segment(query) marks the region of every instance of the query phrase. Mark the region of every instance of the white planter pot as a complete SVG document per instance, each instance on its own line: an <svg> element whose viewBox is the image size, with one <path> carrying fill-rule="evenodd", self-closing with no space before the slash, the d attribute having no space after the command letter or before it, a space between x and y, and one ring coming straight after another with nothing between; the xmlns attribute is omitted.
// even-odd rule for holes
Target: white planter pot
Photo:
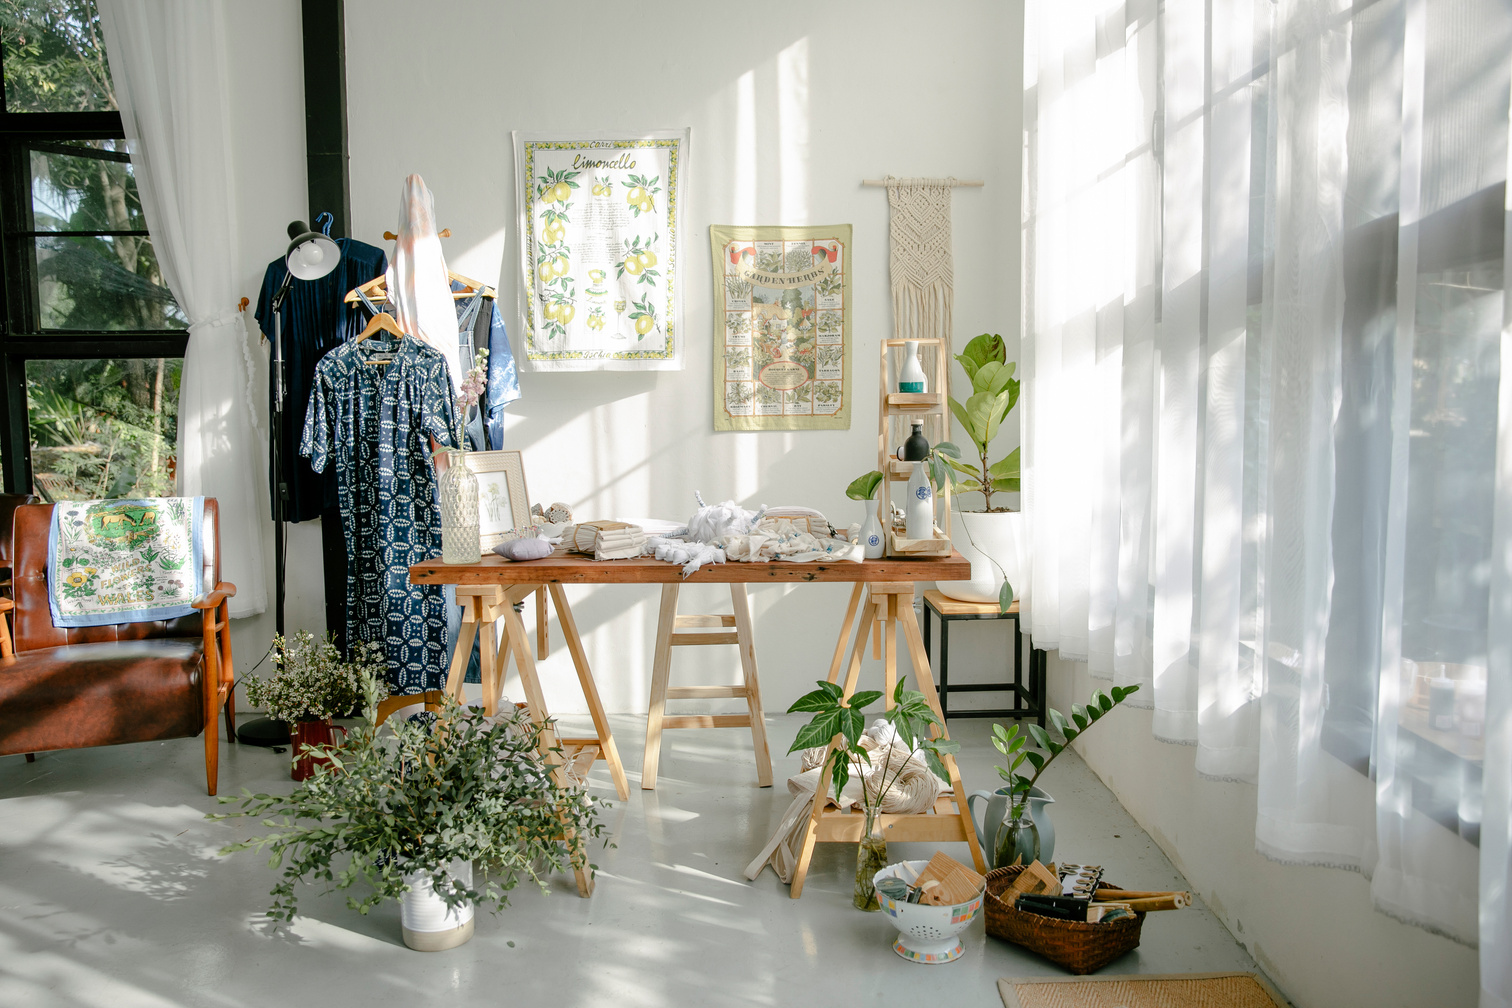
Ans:
<svg viewBox="0 0 1512 1008"><path fill-rule="evenodd" d="M993 513L953 510L952 544L971 563L972 575L969 581L939 582L938 589L948 597L965 602L996 603L1005 574L1014 589L1014 597L1019 598L1028 569L1027 545L1022 512L1001 512Z"/></svg>
<svg viewBox="0 0 1512 1008"><path fill-rule="evenodd" d="M401 896L401 917L403 941L409 948L420 951L440 951L458 946L470 940L474 932L475 907L469 902L450 909L434 890L430 873L409 873L404 878L410 889ZM472 866L470 862L456 861L449 867L449 875L471 886Z"/></svg>

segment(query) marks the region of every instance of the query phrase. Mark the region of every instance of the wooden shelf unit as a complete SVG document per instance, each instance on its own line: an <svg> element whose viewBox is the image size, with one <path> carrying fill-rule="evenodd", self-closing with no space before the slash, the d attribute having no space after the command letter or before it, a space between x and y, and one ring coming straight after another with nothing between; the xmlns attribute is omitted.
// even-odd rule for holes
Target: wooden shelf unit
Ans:
<svg viewBox="0 0 1512 1008"><path fill-rule="evenodd" d="M898 460L894 453L911 432L911 420L923 420L923 433L932 446L949 438L949 384L950 342L947 338L929 337L914 340L888 339L882 340L879 395L878 469L885 477L877 492L877 513L885 533L888 556L930 555L948 555L951 549L951 492L948 484L936 494L934 507L937 536L934 542L919 541L919 545L894 534L891 525L892 488L894 483L907 483L913 464ZM895 391L908 342L919 343L921 364L926 367L926 391L922 393L904 393Z"/></svg>

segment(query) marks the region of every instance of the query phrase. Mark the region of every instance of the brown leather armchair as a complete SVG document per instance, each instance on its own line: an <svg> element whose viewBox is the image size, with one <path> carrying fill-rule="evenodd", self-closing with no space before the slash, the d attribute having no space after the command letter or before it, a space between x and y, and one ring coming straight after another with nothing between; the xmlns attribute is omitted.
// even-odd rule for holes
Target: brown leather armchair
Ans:
<svg viewBox="0 0 1512 1008"><path fill-rule="evenodd" d="M12 640L7 613L11 610L10 593L13 519L16 507L34 502L38 499L30 494L16 494L0 493L0 657L12 655Z"/></svg>
<svg viewBox="0 0 1512 1008"><path fill-rule="evenodd" d="M195 614L173 620L61 629L52 624L47 585L48 540L53 504L28 504L16 509L14 521L14 656L0 657L0 755L5 755L189 737L204 733L208 794L216 795L219 739L217 713L223 709L229 735L234 743L233 668L227 600L236 593L233 584L220 581L217 501L206 498L202 525L204 584L213 588L194 602Z"/></svg>

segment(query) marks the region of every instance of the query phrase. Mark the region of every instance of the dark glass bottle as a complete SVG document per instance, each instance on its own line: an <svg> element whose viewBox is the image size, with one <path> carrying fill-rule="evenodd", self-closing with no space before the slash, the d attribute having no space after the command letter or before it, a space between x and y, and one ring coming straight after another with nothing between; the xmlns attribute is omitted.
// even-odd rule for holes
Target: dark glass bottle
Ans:
<svg viewBox="0 0 1512 1008"><path fill-rule="evenodd" d="M922 461L928 457L931 446L922 432L923 421L912 421L912 432L901 447L899 459L903 461Z"/></svg>

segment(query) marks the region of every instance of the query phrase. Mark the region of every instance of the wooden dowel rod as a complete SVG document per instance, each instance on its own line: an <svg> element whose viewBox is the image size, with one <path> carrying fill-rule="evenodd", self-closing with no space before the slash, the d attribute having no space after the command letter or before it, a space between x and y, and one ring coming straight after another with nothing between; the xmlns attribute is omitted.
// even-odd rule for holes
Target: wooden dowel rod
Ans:
<svg viewBox="0 0 1512 1008"><path fill-rule="evenodd" d="M862 181L862 186L873 187L886 187L892 185L905 185L925 183L947 183L955 187L981 187L985 185L984 180L940 179L867 179Z"/></svg>

